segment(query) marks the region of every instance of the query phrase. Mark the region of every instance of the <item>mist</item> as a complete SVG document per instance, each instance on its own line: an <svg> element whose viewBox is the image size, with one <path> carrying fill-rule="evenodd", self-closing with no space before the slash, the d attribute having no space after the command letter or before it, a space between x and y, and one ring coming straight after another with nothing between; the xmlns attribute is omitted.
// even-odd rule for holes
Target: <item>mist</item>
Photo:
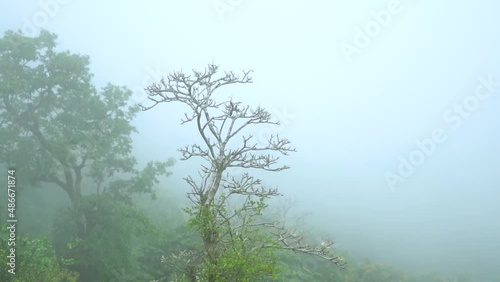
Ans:
<svg viewBox="0 0 500 282"><path fill-rule="evenodd" d="M252 134L260 141L275 133L288 138L298 151L280 159L291 168L277 173L255 172L268 185L277 187L285 198L291 198L297 215L306 214L303 227L314 233L332 235L339 249L349 254L356 261L368 258L373 261L390 264L410 272L420 273L434 270L447 275L469 273L474 281L499 281L500 233L500 146L500 52L500 5L494 1L467 2L391 1L317 1L313 2L259 1L73 1L44 0L19 2L1 1L0 32L20 29L28 36L36 36L42 28L58 35L58 49L88 55L95 85L102 88L108 81L132 89L131 104L148 103L144 89L170 73L204 69L210 62L219 65L222 72L252 70L253 84L230 85L214 96L221 101L230 97L245 104L265 107L281 124L261 128ZM184 194L190 189L183 178L197 173L200 168L198 160L181 161L178 148L201 141L194 124L181 124L181 119L189 108L176 104L164 103L149 111L141 112L132 123L139 131L133 135L133 152L142 166L151 160L178 159L170 169L172 175L163 179L157 187L161 199L171 197L179 208L190 204ZM155 214L161 214L162 205L158 205Z"/></svg>

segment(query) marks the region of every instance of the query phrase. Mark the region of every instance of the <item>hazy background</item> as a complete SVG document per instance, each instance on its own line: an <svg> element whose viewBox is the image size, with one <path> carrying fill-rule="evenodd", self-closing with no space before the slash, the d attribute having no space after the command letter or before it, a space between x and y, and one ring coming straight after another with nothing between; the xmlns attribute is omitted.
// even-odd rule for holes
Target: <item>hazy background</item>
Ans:
<svg viewBox="0 0 500 282"><path fill-rule="evenodd" d="M253 105L261 104L283 122L281 127L263 128L254 134L263 138L272 132L288 137L299 152L282 160L292 167L288 172L264 175L265 183L278 186L284 194L296 199L297 209L310 212L309 227L333 234L340 248L359 258L366 257L416 270L436 269L443 272L470 271L486 282L492 274L499 275L500 245L500 148L500 86L496 87L489 98L479 102L477 109L456 130L442 118L447 111L474 94L480 76L500 82L500 4L496 1L409 1L264 1L260 0L180 1L0 1L0 31L22 28L27 35L36 35L40 27L59 35L59 48L90 56L96 85L103 86L107 81L134 89L134 103L145 99L142 89L171 71L201 69L212 62L220 65L221 70L254 70L254 84L230 86L217 95L223 100L229 96ZM179 126L180 118L185 109L178 104L163 104L148 112L141 113L135 123L140 133L135 138L135 150L142 163L158 158L179 157L176 148L196 141L197 137L191 125ZM384 175L387 171L397 174L400 157L407 158L417 147L414 142L429 137L436 128L441 128L448 138L409 176L391 191ZM399 5L399 12L356 54L347 57L340 46L355 45L356 28L364 30L376 14L390 5ZM165 187L182 195L187 187L181 178L197 170L196 163L177 162Z"/></svg>

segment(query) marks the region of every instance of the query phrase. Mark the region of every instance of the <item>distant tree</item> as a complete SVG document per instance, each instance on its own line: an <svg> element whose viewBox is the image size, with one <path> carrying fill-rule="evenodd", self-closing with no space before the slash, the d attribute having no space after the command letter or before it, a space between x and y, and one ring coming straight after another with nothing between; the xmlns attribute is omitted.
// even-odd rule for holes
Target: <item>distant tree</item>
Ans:
<svg viewBox="0 0 500 282"><path fill-rule="evenodd" d="M184 272L177 278L192 281L256 281L276 274L277 270L276 257L273 250L284 249L313 255L327 260L340 267L344 266L343 260L331 252L332 241L328 240L318 245L309 244L297 230L288 230L281 224L275 221L266 220L263 213L267 206L266 202L268 198L281 195L277 189L264 187L260 180L246 173L239 177L230 174L232 168L275 171L287 170L288 166L278 166L279 155L287 155L296 150L291 147L289 140L273 135L263 144L259 144L249 130L254 126L280 124L272 120L270 113L261 107L251 108L231 99L218 103L213 96L216 90L226 85L251 83L250 71L244 71L242 78L229 71L217 78L218 66L211 64L203 71L193 71L193 75L187 75L182 72L176 72L147 88L148 97L154 104L141 106L143 110L148 110L163 102L179 102L187 106L189 110L181 121L182 124L193 122L203 143L190 145L180 149L183 161L197 156L207 161L202 165L199 181L190 176L185 179L192 189L187 195L193 205L186 210L191 217L189 223L200 235L203 247L200 252L186 251L172 256L170 262ZM233 208L229 206L229 201L240 204Z"/></svg>
<svg viewBox="0 0 500 282"><path fill-rule="evenodd" d="M19 188L47 183L62 188L71 202L71 210L61 218L73 220L64 222L56 232L74 240L70 242L73 250L87 250L76 253L72 258L79 258L81 262L92 259L88 254L112 238L123 238L112 242L120 245L121 250L130 245L132 238L122 232L134 233L136 229L122 230L124 226L142 226L137 222L143 219L132 206L131 196L135 193L147 193L155 196L153 188L161 175L168 175L167 168L173 161L150 162L141 170L136 168L137 161L132 155L132 143L131 134L137 131L130 122L141 109L136 105L130 106L128 102L132 92L125 88L108 84L99 91L92 84L92 75L89 70L89 57L56 50L56 35L42 30L37 37L26 37L22 33L7 31L0 40L0 165L16 169ZM99 272L85 267L91 263L78 266L78 270L87 269L86 274ZM106 216L113 216L114 226L104 224ZM81 275L81 281L99 281L92 278L86 279ZM119 255L109 250L103 255ZM106 239L102 242L96 241L102 235ZM69 230L73 233L60 233ZM118 223L122 228L115 228Z"/></svg>
<svg viewBox="0 0 500 282"><path fill-rule="evenodd" d="M133 193L154 193L153 188L158 176L166 173L166 167L172 163L165 162L151 162L141 171L135 169L136 159L131 155L132 145L131 134L136 131L130 123L140 109L136 106L126 106L132 91L123 87L119 87L109 84L99 91L91 84L92 75L89 71L89 58L67 52L59 52L55 49L57 36L43 30L38 37L31 38L8 30L0 41L0 162L9 167L16 168L20 180L32 184L44 182L55 184L64 190L75 207L81 203L84 194L82 185L84 178L88 178L87 186L92 187L95 194L109 193L125 199ZM118 173L130 174L130 179L110 182L111 177ZM82 235L87 231L85 214L81 214L79 229Z"/></svg>
<svg viewBox="0 0 500 282"><path fill-rule="evenodd" d="M115 199L110 194L88 196L84 197L83 204L88 215L88 232L85 238L79 238L74 218L79 215L71 209L66 209L60 212L60 216L56 218L54 226L56 231L53 235L55 242L54 246L61 256L74 262L70 269L80 272L80 281L149 281L148 278L152 278L151 274L141 269L147 267L152 263L143 260L144 256L149 256L158 252L151 248L157 245L156 241L161 237L160 231L151 221L148 216L137 207ZM116 273L129 277L131 280L120 280ZM156 263L158 266L158 255L156 255Z"/></svg>

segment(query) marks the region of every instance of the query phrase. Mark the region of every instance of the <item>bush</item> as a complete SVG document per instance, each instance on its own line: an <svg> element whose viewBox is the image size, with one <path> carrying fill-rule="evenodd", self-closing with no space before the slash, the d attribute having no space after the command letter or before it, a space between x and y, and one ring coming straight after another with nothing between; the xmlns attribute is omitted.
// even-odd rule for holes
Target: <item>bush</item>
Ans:
<svg viewBox="0 0 500 282"><path fill-rule="evenodd" d="M29 281L46 282L74 282L78 281L79 274L65 268L72 262L58 260L54 250L47 237L39 239L32 239L16 237L16 263L15 274L8 273L8 268L6 266L8 262L7 255L7 240L3 239L9 237L2 234L0 241L2 247L0 249L0 262L2 266L0 270L0 281L23 282ZM2 233L5 233L6 227L2 225Z"/></svg>

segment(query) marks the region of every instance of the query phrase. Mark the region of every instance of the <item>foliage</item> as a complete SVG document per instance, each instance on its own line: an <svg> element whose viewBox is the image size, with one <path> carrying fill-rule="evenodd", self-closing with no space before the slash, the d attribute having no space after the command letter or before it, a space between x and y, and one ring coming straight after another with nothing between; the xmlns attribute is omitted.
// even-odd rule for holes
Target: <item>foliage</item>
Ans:
<svg viewBox="0 0 500 282"><path fill-rule="evenodd" d="M153 242L155 237L160 237L159 232L144 213L131 204L124 201L120 201L109 195L94 195L85 197L80 206L68 208L56 222L54 236L58 252L67 259L74 261L73 269L81 273L83 281L113 281L113 271L119 271L124 268L127 274L135 278L141 273L138 259L143 253L143 248ZM86 214L89 231L84 237L80 237L74 220L81 212L76 210L76 207Z"/></svg>
<svg viewBox="0 0 500 282"><path fill-rule="evenodd" d="M132 92L125 88L108 84L99 91L91 83L92 75L89 70L89 57L68 53L56 51L56 35L42 30L38 37L31 38L8 30L0 41L0 121L0 161L18 170L21 181L28 181L32 184L50 183L64 189L73 205L79 205L84 194L91 192L98 194L109 192L118 197L128 198L133 193L153 193L153 187L159 175L166 174L166 169L172 162L150 162L142 171L135 169L136 159L131 155L132 145L131 134L136 130L130 123L140 109L136 106L131 106L127 104ZM81 214L77 220L81 235L87 231L85 215ZM112 182L108 181L119 172L121 176L131 176L127 179ZM84 186L84 178L88 182Z"/></svg>
<svg viewBox="0 0 500 282"><path fill-rule="evenodd" d="M8 261L7 256L7 248L3 247L8 245L4 238L8 238L6 232L7 228L2 224L2 235L0 238L1 249L0 247L0 262L2 265L0 272L0 281L24 282L27 281L52 282L74 282L78 281L78 273L70 271L68 268L72 262L65 260L58 260L54 250L47 237L39 239L30 239L26 237L16 237L16 263L15 276L7 272L8 268L6 266Z"/></svg>
<svg viewBox="0 0 500 282"><path fill-rule="evenodd" d="M228 210L225 206L218 208L220 217L214 218L206 218L213 216L209 209L204 212L199 210L205 208L197 206L184 210L191 216L187 225L199 234L204 234L208 232L214 232L220 235L221 243L216 245L217 249L213 251L218 254L216 265L206 261L202 261L200 266L194 271L187 271L190 273L196 273L202 278L208 277L209 273L216 273L215 281L253 281L256 279L262 279L266 277L274 278L279 270L276 256L273 249L277 247L276 242L272 240L266 232L255 225L256 220L267 206L264 202L264 197L253 201L254 196L249 195L240 208L233 210ZM214 222L214 226L207 225Z"/></svg>
<svg viewBox="0 0 500 282"><path fill-rule="evenodd" d="M132 93L128 88L108 84L98 91L92 84L92 75L89 70L89 57L56 50L56 35L42 30L37 37L28 37L19 32L7 31L0 40L0 164L17 168L20 188L44 183L59 187L66 193L72 205L59 219L55 233L57 252L74 261L73 269L80 271L82 281L100 281L93 278L110 281L112 273L120 272L122 267L131 273L140 266L132 262L137 255L137 248L143 245L140 236L145 236L145 230L153 230L153 226L131 203L132 194L145 193L155 196L153 188L161 175L168 175L166 169L173 164L172 160L165 162L150 162L141 170L136 168L137 161L132 155L132 143L131 134L137 131L130 123L139 111L139 107L127 105Z"/></svg>

